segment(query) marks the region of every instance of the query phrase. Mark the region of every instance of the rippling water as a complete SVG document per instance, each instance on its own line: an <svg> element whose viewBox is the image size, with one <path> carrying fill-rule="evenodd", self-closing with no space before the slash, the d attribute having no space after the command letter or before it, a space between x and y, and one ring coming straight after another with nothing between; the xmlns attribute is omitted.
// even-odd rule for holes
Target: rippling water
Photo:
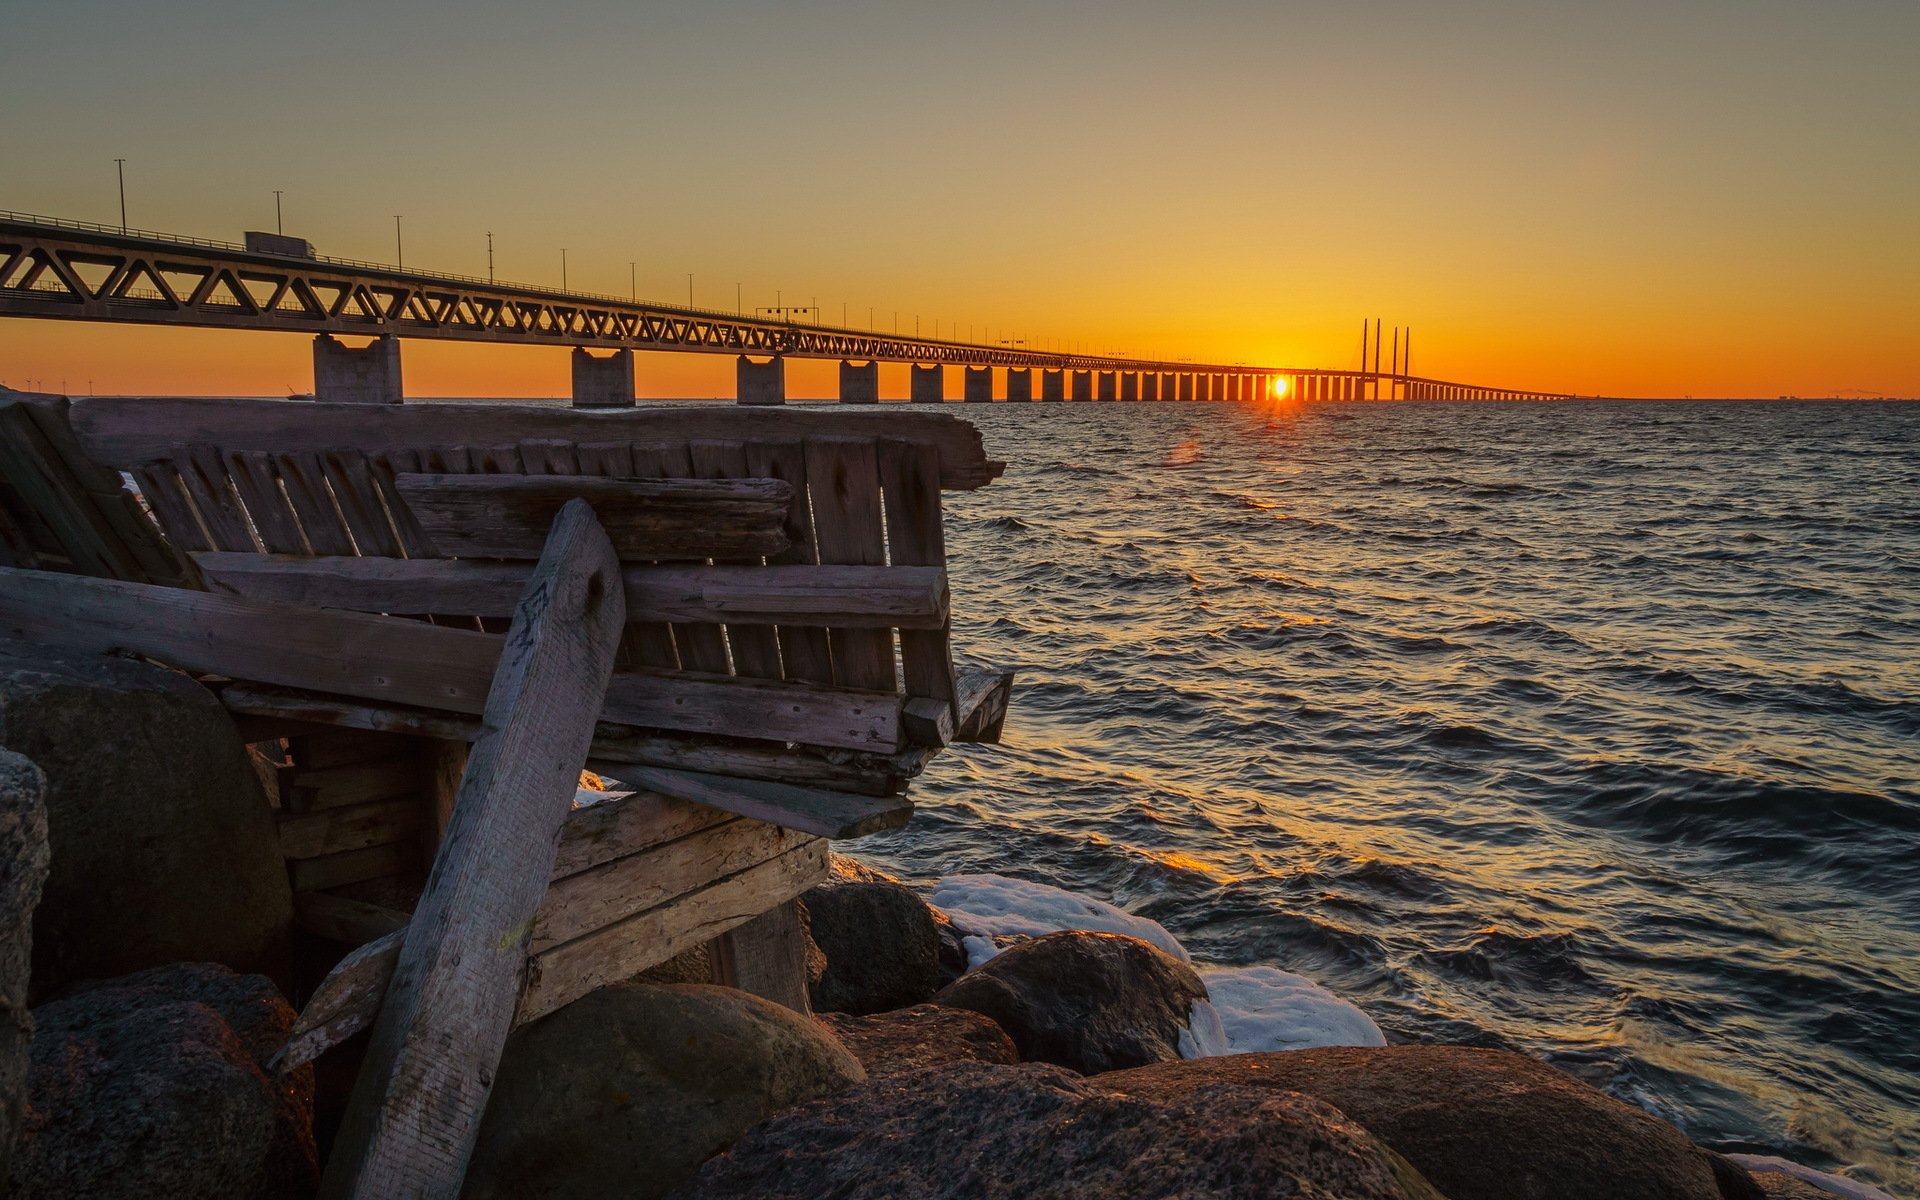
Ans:
<svg viewBox="0 0 1920 1200"><path fill-rule="evenodd" d="M1203 962L1276 965L1314 977L1362 1005L1395 1038L1523 1047L1668 1117L1710 1145L1779 1152L1914 1192L1920 1112L1920 405L1663 404L1328 405L1266 412L1215 404L968 407L1008 475L989 489L948 499L959 645L976 658L1021 669L1004 743L946 754L914 791L921 810L908 830L854 848L913 879L991 870L1099 895L1167 924Z"/></svg>

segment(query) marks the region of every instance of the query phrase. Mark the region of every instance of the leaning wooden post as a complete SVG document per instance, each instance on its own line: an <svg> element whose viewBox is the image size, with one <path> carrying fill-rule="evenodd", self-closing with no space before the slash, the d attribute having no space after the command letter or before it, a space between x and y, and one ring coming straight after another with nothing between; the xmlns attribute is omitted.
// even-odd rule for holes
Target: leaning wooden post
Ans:
<svg viewBox="0 0 1920 1200"><path fill-rule="evenodd" d="M560 512L516 610L488 695L483 720L425 891L416 909L323 1181L322 1196L330 1198L457 1198L521 990L531 925L555 864L557 836L570 808L607 687L626 610L618 563L611 543L588 504L574 499Z"/></svg>

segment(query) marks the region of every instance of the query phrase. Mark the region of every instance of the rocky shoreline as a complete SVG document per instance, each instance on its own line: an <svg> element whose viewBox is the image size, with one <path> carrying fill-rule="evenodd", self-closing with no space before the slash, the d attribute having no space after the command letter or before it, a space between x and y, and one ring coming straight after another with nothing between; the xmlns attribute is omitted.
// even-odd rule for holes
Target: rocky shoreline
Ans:
<svg viewBox="0 0 1920 1200"><path fill-rule="evenodd" d="M1025 925L937 907L911 888L837 855L833 880L805 895L812 1017L705 981L705 962L688 956L595 992L513 1033L497 1074L465 1194L470 1197L642 1198L1277 1197L1424 1200L1722 1200L1874 1194L1836 1176L1812 1182L1698 1147L1672 1126L1522 1054L1449 1046L1389 1045L1331 1005L1295 1048L1235 1053L1204 972L1117 909L1068 897ZM186 676L141 662L67 659L19 646L0 650L0 1177L17 1197L309 1198L359 1052L353 1041L290 1073L272 1069L312 964L304 963L256 765L223 708ZM1261 979L1263 1004L1289 1003L1286 980Z"/></svg>

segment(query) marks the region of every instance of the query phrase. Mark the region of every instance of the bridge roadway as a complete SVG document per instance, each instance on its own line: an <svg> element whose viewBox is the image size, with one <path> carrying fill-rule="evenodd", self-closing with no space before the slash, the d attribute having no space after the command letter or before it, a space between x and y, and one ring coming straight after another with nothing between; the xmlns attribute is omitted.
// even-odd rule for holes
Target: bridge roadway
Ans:
<svg viewBox="0 0 1920 1200"><path fill-rule="evenodd" d="M399 338L428 338L572 347L575 403L588 407L633 404L633 350L736 354L741 403L782 403L787 357L841 360L841 400L877 402L879 361L911 363L913 400L944 400L943 366L965 367L965 400L993 399L993 367L1005 368L1007 399L1142 399L1251 400L1269 395L1275 378L1284 379L1290 395L1312 399L1409 398L1550 398L1552 394L1489 388L1379 372L1198 363L1068 353L847 329L487 280L307 254L270 252L269 247L303 247L293 239L259 237L254 247L0 211L0 316L297 332L315 336L315 391L321 398L396 403L400 397ZM336 335L372 337L367 348L347 347ZM1039 396L1034 395L1032 370L1042 371Z"/></svg>

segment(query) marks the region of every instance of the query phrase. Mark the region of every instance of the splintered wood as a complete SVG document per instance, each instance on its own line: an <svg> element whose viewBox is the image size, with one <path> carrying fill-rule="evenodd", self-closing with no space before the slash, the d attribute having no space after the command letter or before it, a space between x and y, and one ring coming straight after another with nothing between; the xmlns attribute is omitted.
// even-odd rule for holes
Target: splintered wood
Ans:
<svg viewBox="0 0 1920 1200"><path fill-rule="evenodd" d="M532 921L552 874L558 831L569 813L625 616L616 555L587 504L576 500L563 508L517 610L489 690L483 720L446 833L402 946L321 1190L327 1197L458 1197L492 1078L518 1003Z"/></svg>

